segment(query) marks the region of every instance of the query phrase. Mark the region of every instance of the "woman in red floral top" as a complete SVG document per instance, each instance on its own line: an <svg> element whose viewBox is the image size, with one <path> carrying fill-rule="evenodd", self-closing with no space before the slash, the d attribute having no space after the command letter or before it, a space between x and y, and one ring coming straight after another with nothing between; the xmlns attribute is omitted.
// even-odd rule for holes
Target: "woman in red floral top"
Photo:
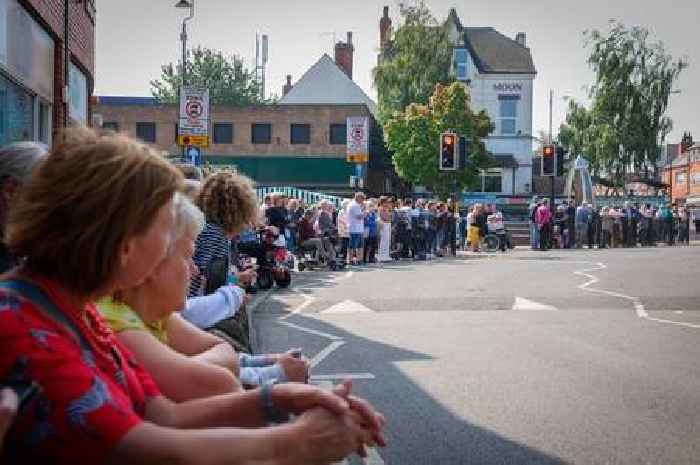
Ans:
<svg viewBox="0 0 700 465"><path fill-rule="evenodd" d="M37 386L39 392L22 406L4 444L4 463L54 463L59 464L140 463L331 463L371 442L382 443L383 418L366 402L349 395L350 386L346 382L331 393L308 385L291 384L176 404L162 396L150 376L134 360L129 351L118 342L91 302L116 290L141 285L165 256L174 222L173 195L183 187L181 175L149 147L120 135L103 135L84 129L69 131L23 189L17 204L12 207L6 233L8 247L22 259L22 265L0 279L0 379L14 386ZM289 412L299 414L296 421L272 428L259 428Z"/></svg>

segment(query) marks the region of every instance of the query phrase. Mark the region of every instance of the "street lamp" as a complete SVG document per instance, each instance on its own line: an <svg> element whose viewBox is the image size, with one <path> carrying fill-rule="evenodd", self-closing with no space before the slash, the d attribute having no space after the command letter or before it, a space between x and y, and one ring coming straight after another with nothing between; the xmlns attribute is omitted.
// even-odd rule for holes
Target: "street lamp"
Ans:
<svg viewBox="0 0 700 465"><path fill-rule="evenodd" d="M182 44L182 67L181 71L182 75L182 85L184 86L186 83L186 65L187 59L186 54L187 34L186 23L190 20L194 18L194 0L179 0L175 7L182 9L189 8L189 15L183 19L182 26L182 31L180 37Z"/></svg>

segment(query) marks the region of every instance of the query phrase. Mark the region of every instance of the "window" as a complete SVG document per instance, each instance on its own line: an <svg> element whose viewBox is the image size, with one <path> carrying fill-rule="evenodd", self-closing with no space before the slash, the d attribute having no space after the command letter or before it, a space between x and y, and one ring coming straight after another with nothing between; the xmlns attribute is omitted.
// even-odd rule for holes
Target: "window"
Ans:
<svg viewBox="0 0 700 465"><path fill-rule="evenodd" d="M251 125L251 140L253 144L271 144L271 124L267 123L256 123Z"/></svg>
<svg viewBox="0 0 700 465"><path fill-rule="evenodd" d="M453 62L455 71L455 75L458 80L464 81L468 80L468 53L466 49L454 49L453 54Z"/></svg>
<svg viewBox="0 0 700 465"><path fill-rule="evenodd" d="M330 124L330 145L347 145L347 124Z"/></svg>
<svg viewBox="0 0 700 465"><path fill-rule="evenodd" d="M214 123L213 128L213 144L233 144L233 123Z"/></svg>
<svg viewBox="0 0 700 465"><path fill-rule="evenodd" d="M686 181L686 172L676 173L676 184L684 184Z"/></svg>
<svg viewBox="0 0 700 465"><path fill-rule="evenodd" d="M69 112L69 117L72 122L83 126L87 125L88 111L88 100L87 77L78 67L71 63L69 70L69 96L68 100Z"/></svg>
<svg viewBox="0 0 700 465"><path fill-rule="evenodd" d="M119 124L116 122L104 122L102 126L103 129L112 131L117 132L119 131Z"/></svg>
<svg viewBox="0 0 700 465"><path fill-rule="evenodd" d="M499 117L500 135L515 135L517 127L516 123L517 119L517 109L520 98L518 95L501 95L499 98Z"/></svg>
<svg viewBox="0 0 700 465"><path fill-rule="evenodd" d="M502 171L499 167L486 170L482 171L481 175L482 185L482 191L489 193L502 193Z"/></svg>
<svg viewBox="0 0 700 465"><path fill-rule="evenodd" d="M291 144L310 144L310 136L311 126L308 124L290 124L290 138Z"/></svg>
<svg viewBox="0 0 700 465"><path fill-rule="evenodd" d="M17 141L32 140L34 135L35 128L34 107L35 97L0 74L0 146Z"/></svg>
<svg viewBox="0 0 700 465"><path fill-rule="evenodd" d="M152 122L136 122L136 136L140 139L145 142L152 143L156 143L156 123Z"/></svg>

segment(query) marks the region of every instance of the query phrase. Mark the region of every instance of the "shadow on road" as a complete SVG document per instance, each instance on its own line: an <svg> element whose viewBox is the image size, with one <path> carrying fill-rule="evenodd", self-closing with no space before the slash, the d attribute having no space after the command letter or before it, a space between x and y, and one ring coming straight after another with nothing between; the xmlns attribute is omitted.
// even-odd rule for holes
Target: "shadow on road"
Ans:
<svg viewBox="0 0 700 465"><path fill-rule="evenodd" d="M285 319L292 327L280 323L279 318L289 313L289 304L273 294L256 312L253 318L257 334L258 352L279 352L291 347L303 347L305 355L311 358L329 345L330 341L324 334L340 338L346 343L317 366L312 375L334 375L340 369L344 373L372 373L376 378L372 380L355 380L354 392L367 398L380 410L388 414L387 438L390 446L379 453L387 464L413 465L438 464L506 465L517 464L558 465L566 463L561 459L529 447L455 415L398 368L400 362L433 360L431 356L363 338L319 319L298 314Z"/></svg>

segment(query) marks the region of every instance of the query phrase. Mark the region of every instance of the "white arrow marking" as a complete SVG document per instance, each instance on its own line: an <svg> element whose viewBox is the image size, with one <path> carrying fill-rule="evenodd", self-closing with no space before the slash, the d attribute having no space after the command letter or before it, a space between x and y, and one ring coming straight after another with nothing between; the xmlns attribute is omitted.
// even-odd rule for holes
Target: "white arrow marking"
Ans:
<svg viewBox="0 0 700 465"><path fill-rule="evenodd" d="M558 309L553 306L544 304L526 299L520 297L516 297L512 310L529 311L555 311Z"/></svg>
<svg viewBox="0 0 700 465"><path fill-rule="evenodd" d="M374 311L365 306L357 302L350 300L345 300L322 311L321 314L335 314L358 313L363 313L372 312Z"/></svg>
<svg viewBox="0 0 700 465"><path fill-rule="evenodd" d="M333 352L340 347L346 343L341 340L336 340L330 344L315 356L313 358L309 363L309 368L311 369L315 367L323 361L327 357Z"/></svg>

